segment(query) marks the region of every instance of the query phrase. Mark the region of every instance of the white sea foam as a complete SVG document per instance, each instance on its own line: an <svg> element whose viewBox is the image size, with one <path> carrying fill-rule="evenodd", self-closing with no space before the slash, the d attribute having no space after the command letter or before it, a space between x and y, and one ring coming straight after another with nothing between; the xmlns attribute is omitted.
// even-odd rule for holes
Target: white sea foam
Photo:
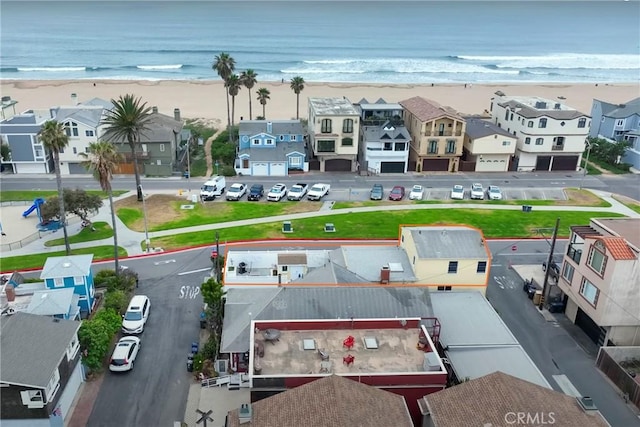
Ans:
<svg viewBox="0 0 640 427"><path fill-rule="evenodd" d="M138 65L136 68L143 70L160 70L179 69L183 67L183 65L181 64L171 64L169 65Z"/></svg>
<svg viewBox="0 0 640 427"><path fill-rule="evenodd" d="M17 67L18 71L29 72L59 72L80 71L85 71L87 67Z"/></svg>
<svg viewBox="0 0 640 427"><path fill-rule="evenodd" d="M595 69L640 69L640 55L612 54L590 54L568 53L534 56L469 56L463 55L456 57L462 60L482 63L486 65L493 65L499 68L517 68L521 69L534 68L572 69L576 68Z"/></svg>

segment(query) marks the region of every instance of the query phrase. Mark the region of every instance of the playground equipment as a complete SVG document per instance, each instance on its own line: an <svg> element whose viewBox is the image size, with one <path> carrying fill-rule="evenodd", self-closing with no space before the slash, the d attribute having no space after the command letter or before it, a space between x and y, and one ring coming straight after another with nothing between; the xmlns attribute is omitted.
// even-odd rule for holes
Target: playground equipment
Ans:
<svg viewBox="0 0 640 427"><path fill-rule="evenodd" d="M25 218L30 215L33 211L36 211L36 213L41 223L42 221L40 210L40 206L46 201L44 199L40 198L36 198L33 203L33 205L23 212L22 216Z"/></svg>
<svg viewBox="0 0 640 427"><path fill-rule="evenodd" d="M27 210L23 212L22 216L25 218L35 211L38 217L39 221L37 229L41 231L53 231L58 230L61 226L60 221L43 221L40 209L41 205L44 204L45 200L41 198L36 198L33 203Z"/></svg>

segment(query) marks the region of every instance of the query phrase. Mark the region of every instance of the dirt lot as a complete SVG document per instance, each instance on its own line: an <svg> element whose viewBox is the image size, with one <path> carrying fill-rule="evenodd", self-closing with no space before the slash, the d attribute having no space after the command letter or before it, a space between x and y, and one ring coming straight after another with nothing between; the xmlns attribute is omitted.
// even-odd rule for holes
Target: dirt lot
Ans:
<svg viewBox="0 0 640 427"><path fill-rule="evenodd" d="M603 201L598 197L590 192L585 190L571 189L566 189L565 192L567 196L567 200L555 202L558 205L583 206L597 206Z"/></svg>

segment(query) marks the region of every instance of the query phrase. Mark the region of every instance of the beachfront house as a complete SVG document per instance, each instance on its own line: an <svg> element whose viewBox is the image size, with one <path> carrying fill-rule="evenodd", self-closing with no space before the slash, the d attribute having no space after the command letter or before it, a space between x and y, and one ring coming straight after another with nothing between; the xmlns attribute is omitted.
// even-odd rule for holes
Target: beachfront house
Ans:
<svg viewBox="0 0 640 427"><path fill-rule="evenodd" d="M0 424L4 427L19 426L42 427L60 427L69 422L70 409L78 391L85 378L82 366L78 332L82 322L48 317L32 314L18 312L0 316L1 333L0 338L0 383L2 394L0 401Z"/></svg>
<svg viewBox="0 0 640 427"><path fill-rule="evenodd" d="M360 120L359 113L349 100L345 98L309 98L309 110L308 121L309 143L314 156L310 164L310 169L315 169L324 172L334 171L355 172L358 168L357 160L358 150L358 142L360 131Z"/></svg>
<svg viewBox="0 0 640 427"><path fill-rule="evenodd" d="M492 99L490 108L492 120L496 125L517 137L518 141L516 150L515 167L516 171L576 171L580 166L580 162L588 133L591 120L589 116L559 101L554 101L538 97L522 96L509 96L498 90Z"/></svg>
<svg viewBox="0 0 640 427"><path fill-rule="evenodd" d="M398 103L403 107L403 119L411 137L411 145L409 155L409 170L414 170L419 172L432 171L449 171L454 172L458 171L460 158L462 154L464 137L466 126L465 120L452 108L441 105L434 101L417 96Z"/></svg>
<svg viewBox="0 0 640 427"><path fill-rule="evenodd" d="M465 117L466 123L466 129L464 137L463 154L460 163L460 170L465 171L488 172L506 172L511 170L517 143L517 138L490 121L484 120L477 117Z"/></svg>
<svg viewBox="0 0 640 427"><path fill-rule="evenodd" d="M49 257L46 261L41 273L40 278L44 280L47 288L51 289L70 288L74 289L74 294L79 295L78 301L81 317L86 318L93 309L95 302L95 291L93 275L91 267L93 255L88 254L86 255L78 255L54 257Z"/></svg>
<svg viewBox="0 0 640 427"><path fill-rule="evenodd" d="M274 121L260 120L242 120L239 125L239 148L235 165L236 173L243 175L260 176L287 176L290 171L308 171L308 164L306 160L303 126L299 120L278 120Z"/></svg>
<svg viewBox="0 0 640 427"><path fill-rule="evenodd" d="M386 173L405 173L408 169L410 138L409 133L402 120L402 107L396 103L388 103L382 98L374 103L369 103L365 98L355 105L360 114L360 139L358 160L362 170L373 174Z"/></svg>
<svg viewBox="0 0 640 427"><path fill-rule="evenodd" d="M140 142L137 148L136 154L139 170L143 174L149 176L171 176L174 170L178 170L180 166L177 161L178 149L184 135L183 130L184 123L181 118L180 110L176 108L172 117L158 112L158 108L154 106L147 123L147 129L140 136ZM125 140L113 138L109 140L116 144L119 152L123 154L124 160L119 165L117 173L122 174L134 174L134 163L129 144Z"/></svg>
<svg viewBox="0 0 640 427"><path fill-rule="evenodd" d="M0 122L0 137L2 143L8 145L10 152L9 158L1 160L4 168L11 168L14 174L41 174L54 172L54 168L52 156L44 147L38 135L44 123L52 118L50 110L28 110L22 113L14 115Z"/></svg>
<svg viewBox="0 0 640 427"><path fill-rule="evenodd" d="M617 142L622 141L628 141L630 145L622 159L623 162L629 163L636 169L640 169L640 96L623 104L613 104L594 99L591 112L592 122L589 132L589 136L595 138L602 138Z"/></svg>

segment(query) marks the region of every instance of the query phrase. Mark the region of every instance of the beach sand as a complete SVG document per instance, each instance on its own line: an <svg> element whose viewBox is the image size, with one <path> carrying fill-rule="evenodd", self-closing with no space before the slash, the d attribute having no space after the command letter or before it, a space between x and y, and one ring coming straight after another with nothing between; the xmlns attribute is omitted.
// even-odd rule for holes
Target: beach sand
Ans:
<svg viewBox="0 0 640 427"><path fill-rule="evenodd" d="M303 91L300 95L300 118L306 118L308 114L308 97L347 97L353 104L364 98L374 104L380 97L389 102L396 102L415 96L421 96L451 107L463 114L481 114L490 108L491 98L498 89L508 95L537 96L562 102L589 115L593 98L613 103L623 103L638 96L639 84L624 83L614 84L515 84L476 84L470 85L458 84L412 85L329 83L306 83ZM17 101L16 111L21 112L30 109L47 109L54 106L72 105L71 94L76 93L79 103L98 97L107 100L129 93L139 96L150 106L157 106L160 113L172 115L175 108L179 108L183 118L204 118L219 124L226 122L226 105L224 89L221 80L199 81L118 81L114 80L42 81L19 81L1 80L0 93ZM252 89L253 119L262 114L262 107L256 98L257 88L266 87L271 93L266 109L266 118L275 120L296 118L296 96L286 82L260 82ZM249 113L247 88L243 88L236 98L235 120L248 119Z"/></svg>

